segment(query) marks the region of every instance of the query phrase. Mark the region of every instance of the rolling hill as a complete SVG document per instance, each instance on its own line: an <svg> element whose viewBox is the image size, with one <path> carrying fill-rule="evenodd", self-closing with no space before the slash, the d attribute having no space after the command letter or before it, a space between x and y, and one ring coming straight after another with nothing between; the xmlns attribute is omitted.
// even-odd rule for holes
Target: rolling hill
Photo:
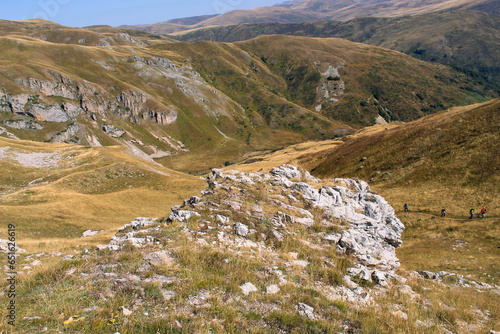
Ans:
<svg viewBox="0 0 500 334"><path fill-rule="evenodd" d="M0 215L24 232L18 243L29 252L18 251L17 315L16 333L32 333L37 331L124 332L190 331L251 332L281 333L294 331L336 333L340 331L392 333L395 326L409 333L431 332L481 333L499 329L498 293L500 228L498 218L498 121L499 99L478 105L454 108L404 124L378 125L358 132L342 142L308 142L273 153L275 159L231 166L251 173L216 169L208 179L209 187L199 196L204 180L131 157L122 147L91 148L64 144L38 143L0 138L2 177L3 194ZM277 159L292 159L326 177L319 180L292 166L280 166L267 173ZM487 202L490 211L485 219L466 219L468 206ZM370 183L336 178L343 173L373 178ZM337 204L326 201L328 192L348 199ZM379 246L396 236L400 247ZM132 216L146 213L163 219L140 217L129 223ZM447 217L438 217L441 206L448 208ZM410 203L410 213L401 212L404 202ZM9 303L8 294L2 294L0 300ZM330 215L345 212L345 218ZM94 235L81 237L83 230ZM361 222L345 221L354 217Z"/></svg>
<svg viewBox="0 0 500 334"><path fill-rule="evenodd" d="M427 210L438 213L443 206L458 215L466 216L470 207L480 208L487 203L493 215L498 215L500 206L498 201L500 180L498 146L499 127L498 114L500 107L500 100L496 99L482 104L451 109L399 126L369 134L359 134L341 145L332 149L298 158L315 175L339 177L349 175L368 180L397 207L401 207L405 201L411 201L415 210Z"/></svg>
<svg viewBox="0 0 500 334"><path fill-rule="evenodd" d="M123 28L134 29L160 34L168 34L206 27L247 24L262 23L297 23L322 20L334 20L347 21L359 17L388 17L420 15L436 12L463 9L477 10L498 15L499 11L498 1L492 0L448 0L444 1L434 0L429 1L371 0L367 1L361 0L307 0L303 1L293 1L268 7L263 7L250 10L235 10L220 15L190 19L172 20L148 25L130 26L122 26Z"/></svg>
<svg viewBox="0 0 500 334"><path fill-rule="evenodd" d="M183 41L197 41L204 40L222 42L232 42L245 40L266 34L278 34L314 37L333 37L344 38L352 41L374 45L402 52L422 60L451 65L480 74L496 81L496 86L500 80L500 70L498 66L500 54L496 52L500 47L500 28L497 15L467 10L457 10L455 11L434 13L396 18L358 18L348 21L324 21L287 24L271 23L249 24L213 27L195 30L175 35L174 38Z"/></svg>
<svg viewBox="0 0 500 334"><path fill-rule="evenodd" d="M41 243L45 250L62 249L73 246L72 241L78 241L84 231L90 229L98 230L102 232L92 243L109 238L122 223L141 215L162 214L172 205L204 186L204 182L196 177L174 171L151 161L135 156L133 149L120 146L98 147L86 147L61 143L43 143L25 140L15 140L0 137L0 164L2 171L0 178L0 216L2 220L15 224L22 234L23 247L31 251L39 249ZM2 226L1 234L6 235L6 229Z"/></svg>
<svg viewBox="0 0 500 334"><path fill-rule="evenodd" d="M14 22L2 20L0 42L3 51L0 57L0 119L3 136L41 141L64 142L96 146L122 145L133 148L145 158L179 170L200 171L237 159L246 152L264 149L273 149L308 139L330 138L350 133L354 128L379 122L398 120L408 121L453 106L478 102L496 95L478 80L446 67L428 64L397 52L338 39L324 39L281 36L262 37L242 43L183 43L155 35L102 26L83 29L68 28L45 21Z"/></svg>

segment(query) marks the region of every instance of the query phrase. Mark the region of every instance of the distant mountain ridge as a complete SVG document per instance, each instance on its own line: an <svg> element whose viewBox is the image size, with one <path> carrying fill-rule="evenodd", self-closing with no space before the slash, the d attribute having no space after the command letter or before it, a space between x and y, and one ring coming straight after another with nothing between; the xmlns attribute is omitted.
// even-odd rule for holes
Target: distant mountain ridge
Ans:
<svg viewBox="0 0 500 334"><path fill-rule="evenodd" d="M220 42L232 42L250 39L260 35L266 35L277 34L312 37L333 37L344 38L352 41L375 45L403 52L422 60L451 65L470 71L480 73L500 83L500 53L494 50L500 50L500 21L496 15L470 10L458 10L441 13L432 13L423 15L392 18L358 18L348 21L320 21L300 23L269 23L249 24L214 27L199 29L174 36L178 40L191 42L204 40Z"/></svg>
<svg viewBox="0 0 500 334"><path fill-rule="evenodd" d="M390 17L427 14L432 12L466 9L482 11L493 14L499 14L499 5L497 0L447 0L443 1L437 0L421 1L411 0L407 1L393 0L306 0L289 2L267 7L262 7L250 10L236 10L210 17L200 22L200 17L181 19L146 25L134 26L121 26L125 28L129 28L161 34L168 34L207 27L256 23L299 23L308 21L329 20L347 21L359 17Z"/></svg>

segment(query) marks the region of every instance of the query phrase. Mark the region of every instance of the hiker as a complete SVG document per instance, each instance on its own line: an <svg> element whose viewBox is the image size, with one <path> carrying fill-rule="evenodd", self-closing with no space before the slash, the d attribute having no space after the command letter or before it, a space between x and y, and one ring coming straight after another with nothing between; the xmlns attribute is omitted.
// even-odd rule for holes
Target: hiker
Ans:
<svg viewBox="0 0 500 334"><path fill-rule="evenodd" d="M485 215L487 211L486 207L487 206L483 207L480 213L481 213L481 218L484 219L485 217Z"/></svg>
<svg viewBox="0 0 500 334"><path fill-rule="evenodd" d="M469 219L473 219L473 217L475 210L473 207L471 210L470 208L470 215Z"/></svg>
<svg viewBox="0 0 500 334"><path fill-rule="evenodd" d="M406 202L404 205L404 212L409 212L408 205Z"/></svg>
<svg viewBox="0 0 500 334"><path fill-rule="evenodd" d="M445 217L446 211L446 210L444 207L441 211L441 217Z"/></svg>

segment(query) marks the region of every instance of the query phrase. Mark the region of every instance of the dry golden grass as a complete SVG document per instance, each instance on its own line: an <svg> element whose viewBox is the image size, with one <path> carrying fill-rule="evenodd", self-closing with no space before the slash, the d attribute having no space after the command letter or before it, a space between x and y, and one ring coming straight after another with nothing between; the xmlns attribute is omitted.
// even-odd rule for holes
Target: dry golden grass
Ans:
<svg viewBox="0 0 500 334"><path fill-rule="evenodd" d="M309 141L289 146L283 149L275 151L259 152L254 152L247 154L242 158L242 162L227 167L227 169L233 169L243 172L247 172L267 171L274 167L284 164L298 164L298 158L306 154L312 154L333 148L341 144L342 142L338 140L326 140L324 141Z"/></svg>
<svg viewBox="0 0 500 334"><path fill-rule="evenodd" d="M499 285L500 279L500 218L471 219L444 218L436 215L421 213L402 213L398 215L407 228L404 234L403 246L397 250L403 268L409 270L427 270L436 272L442 270L457 273L480 281Z"/></svg>
<svg viewBox="0 0 500 334"><path fill-rule="evenodd" d="M3 195L0 205L0 216L2 221L14 223L19 233L19 245L31 251L50 250L68 247L84 242L90 245L99 243L113 235L116 229L139 216L161 217L169 212L171 206L200 191L205 185L204 180L165 168L160 165L133 157L120 147L87 148L64 144L51 144L22 141L16 141L0 138L0 145L24 153L37 152L41 153L58 152L63 156L72 156L67 165L63 159L60 163L61 167L39 168L27 167L13 161L1 163L14 165L2 174L2 187L9 190ZM80 239L81 233L88 229L104 231L92 238ZM27 187L28 182L41 177L50 180L49 184L37 183ZM0 227L0 235L6 235L6 225Z"/></svg>
<svg viewBox="0 0 500 334"><path fill-rule="evenodd" d="M498 120L496 116L500 102L498 99L486 103L465 107L458 107L386 130L369 134L352 137L339 147L314 154L304 155L299 162L320 176L355 177L367 180L378 192L387 197L396 208L401 208L404 203L408 203L416 210L438 212L443 208L447 209L449 214L458 217L465 217L471 208L481 209L484 204L488 205L489 214L495 216L500 215L499 188L500 180L498 147Z"/></svg>

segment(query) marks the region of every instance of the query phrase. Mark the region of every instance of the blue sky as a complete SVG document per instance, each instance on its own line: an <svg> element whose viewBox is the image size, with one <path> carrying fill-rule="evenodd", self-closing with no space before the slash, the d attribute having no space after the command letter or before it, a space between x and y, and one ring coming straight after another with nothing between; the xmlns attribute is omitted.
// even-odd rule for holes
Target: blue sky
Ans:
<svg viewBox="0 0 500 334"><path fill-rule="evenodd" d="M283 2L283 0L156 0L88 0L84 1L72 0L0 0L0 19L11 20L17 20L37 18L43 18L64 25L76 27L103 24L114 26L129 24L144 24L160 22L175 18L213 14L218 14L236 9L249 9Z"/></svg>

